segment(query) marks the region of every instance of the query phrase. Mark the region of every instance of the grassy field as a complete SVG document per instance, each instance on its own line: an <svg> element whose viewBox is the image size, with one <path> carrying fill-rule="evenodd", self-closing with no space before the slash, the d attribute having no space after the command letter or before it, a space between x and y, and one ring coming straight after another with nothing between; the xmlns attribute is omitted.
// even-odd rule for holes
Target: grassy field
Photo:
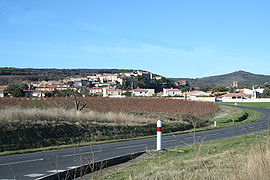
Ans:
<svg viewBox="0 0 270 180"><path fill-rule="evenodd" d="M245 102L243 103L241 102L236 104L239 106L243 106L252 107L261 108L265 108L270 109L270 102L251 102L245 103ZM224 104L235 105L235 103L221 103L219 104Z"/></svg>
<svg viewBox="0 0 270 180"><path fill-rule="evenodd" d="M152 151L145 154L137 160L135 159L130 163L121 165L121 166L113 169L109 169L102 172L103 176L100 176L101 172L96 172L96 177L93 179L115 179L119 180L124 179L169 179L167 180L176 179L174 180L183 179L270 179L270 171L269 167L270 163L270 131L261 133L245 136L205 143L200 143L192 146L180 147L159 152Z"/></svg>

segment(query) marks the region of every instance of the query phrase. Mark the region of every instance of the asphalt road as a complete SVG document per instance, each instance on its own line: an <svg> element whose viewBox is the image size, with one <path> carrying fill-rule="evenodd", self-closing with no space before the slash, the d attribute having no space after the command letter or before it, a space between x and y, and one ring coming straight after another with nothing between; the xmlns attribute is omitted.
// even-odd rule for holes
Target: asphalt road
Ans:
<svg viewBox="0 0 270 180"><path fill-rule="evenodd" d="M4 156L0 157L0 180L5 179L20 179L24 180L41 178L45 176L69 169L75 168L81 165L122 155L156 148L156 138L148 138L146 139L136 140L113 143L98 145L65 149L23 154ZM193 133L162 137L162 148L164 149L179 146L189 145L194 143L194 141L202 141L202 142L215 140L234 137L267 130L269 128L270 116L270 110L257 108L240 107L246 109L257 110L263 114L263 118L257 121L248 124L231 127L199 132Z"/></svg>

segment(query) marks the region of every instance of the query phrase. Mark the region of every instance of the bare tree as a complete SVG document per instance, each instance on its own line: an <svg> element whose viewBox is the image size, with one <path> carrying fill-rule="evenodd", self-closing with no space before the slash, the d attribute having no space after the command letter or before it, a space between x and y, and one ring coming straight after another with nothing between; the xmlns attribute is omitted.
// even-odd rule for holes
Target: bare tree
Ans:
<svg viewBox="0 0 270 180"><path fill-rule="evenodd" d="M73 90L72 92L73 94L75 107L77 111L79 111L83 110L83 109L86 105L87 104L83 104L80 108L80 101L78 101L74 92Z"/></svg>

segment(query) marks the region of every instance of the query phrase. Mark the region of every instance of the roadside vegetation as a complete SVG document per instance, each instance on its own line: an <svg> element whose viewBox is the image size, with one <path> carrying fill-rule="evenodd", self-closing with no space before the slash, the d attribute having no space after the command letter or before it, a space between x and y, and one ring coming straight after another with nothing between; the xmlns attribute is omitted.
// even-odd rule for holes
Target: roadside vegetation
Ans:
<svg viewBox="0 0 270 180"><path fill-rule="evenodd" d="M262 114L259 112L251 110L242 109L231 107L226 106L222 106L220 110L213 116L209 118L209 121L213 124L215 120L216 122L218 127L225 127L234 126L251 122L258 120L262 118Z"/></svg>
<svg viewBox="0 0 270 180"><path fill-rule="evenodd" d="M191 146L179 147L159 152L154 151L148 152L141 157L131 163L124 164L112 171L108 170L102 172L103 176L100 176L100 172L96 172L97 177L93 177L93 179L143 179L169 179L167 180L176 179L239 179L270 179L270 173L269 169L270 159L270 131L261 133L245 136L205 143L199 142L196 144Z"/></svg>
<svg viewBox="0 0 270 180"><path fill-rule="evenodd" d="M195 130L205 130L230 126L237 125L250 122L261 118L261 114L257 112L221 106L213 103L206 103L180 100L149 98L129 98L123 99L101 98L102 101L97 101L97 98L80 98L81 104L86 103L86 108L81 111L76 111L71 98L48 98L44 99L32 98L1 98L0 119L0 155L18 153L38 151L48 149L64 148L74 146L81 146L103 142L124 140L155 136L156 132L156 121L159 119L163 121L163 133L168 135L172 133L184 133L191 132ZM217 127L213 127L213 121L217 121Z"/></svg>
<svg viewBox="0 0 270 180"><path fill-rule="evenodd" d="M270 109L270 102L244 102L242 103L241 101L240 103L236 103L238 106L254 107L257 108L265 108ZM222 103L220 104L224 104L235 105L235 103Z"/></svg>

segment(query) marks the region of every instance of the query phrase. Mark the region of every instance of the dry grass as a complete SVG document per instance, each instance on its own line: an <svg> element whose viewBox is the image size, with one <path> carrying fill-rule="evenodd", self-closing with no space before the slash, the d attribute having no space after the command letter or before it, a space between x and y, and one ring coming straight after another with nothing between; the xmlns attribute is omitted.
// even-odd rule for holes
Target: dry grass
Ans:
<svg viewBox="0 0 270 180"><path fill-rule="evenodd" d="M243 137L200 144L188 147L182 147L165 151L166 152L150 152L146 155L149 156L127 167L123 167L114 172L113 172L102 177L96 177L96 179L162 179L166 180L191 179L189 180L198 179L221 179L240 180L244 179L250 180L263 179L267 180L270 179L270 139L269 135L265 136L266 133L263 134Z"/></svg>
<svg viewBox="0 0 270 180"><path fill-rule="evenodd" d="M138 117L131 114L124 113L120 112L116 113L117 112L99 112L91 111L79 112L72 109L68 110L61 108L42 109L32 108L27 108L13 107L11 108L0 109L0 113L1 121L15 122L18 121L23 122L21 121L40 122L46 121L49 122L64 122L77 123L84 122L84 123L88 122L95 123L95 122L100 123L118 123L116 124L123 123L127 124L142 123L155 123L154 119Z"/></svg>
<svg viewBox="0 0 270 180"><path fill-rule="evenodd" d="M268 143L264 144L261 144L253 148L252 149L250 153L246 156L246 160L241 170L241 174L245 174L247 179L258 179L263 180L261 179L269 180L270 178L270 144L268 140Z"/></svg>
<svg viewBox="0 0 270 180"><path fill-rule="evenodd" d="M131 138L135 137L151 135L154 133L154 124L156 121L151 119L135 117L135 116L123 113L119 113L109 112L105 113L90 111L79 112L71 109L68 110L60 108L55 108L43 109L12 107L14 108L8 108L0 109L0 152L28 149L52 146L74 144L89 142L93 142L110 140Z"/></svg>

